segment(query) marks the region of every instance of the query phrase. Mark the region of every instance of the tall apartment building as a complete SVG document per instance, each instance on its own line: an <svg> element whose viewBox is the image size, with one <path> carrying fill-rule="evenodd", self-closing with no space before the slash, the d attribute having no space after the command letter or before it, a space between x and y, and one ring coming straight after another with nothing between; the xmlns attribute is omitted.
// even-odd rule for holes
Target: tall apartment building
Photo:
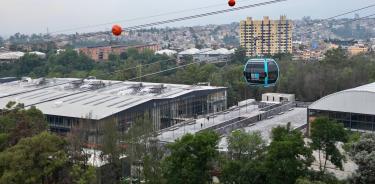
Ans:
<svg viewBox="0 0 375 184"><path fill-rule="evenodd" d="M269 55L280 53L292 53L292 40L293 22L285 17L287 16L281 16L279 20L270 20L268 16L264 16L263 20L254 20L250 17L240 22L240 38L241 46L246 49L246 56Z"/></svg>

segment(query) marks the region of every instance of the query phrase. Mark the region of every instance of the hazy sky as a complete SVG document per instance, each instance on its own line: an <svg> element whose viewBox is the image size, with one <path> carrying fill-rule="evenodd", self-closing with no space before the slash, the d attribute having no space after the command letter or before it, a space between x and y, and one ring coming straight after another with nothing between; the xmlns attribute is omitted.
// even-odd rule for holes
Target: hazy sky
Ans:
<svg viewBox="0 0 375 184"><path fill-rule="evenodd" d="M48 27L50 32L90 25L96 25L111 22L117 22L125 27L135 25L162 20L227 8L227 0L0 0L0 36L8 36L17 32L26 33L45 33ZM375 0L288 0L288 1L275 4L218 15L171 24L167 24L170 26L214 24L237 22L247 16L251 16L257 18L267 15L273 18L278 18L282 13L293 19L298 19L304 16L310 16L313 18L323 18L338 14L343 12L375 3ZM214 7L156 17L152 18L133 21L119 21L132 19L140 17L146 17L171 12L178 12L184 10L211 6L213 5L219 5ZM86 29L75 29L75 32L85 32L103 30L109 30L112 24ZM252 4L270 0L237 0L237 6ZM371 14L375 11L375 7L359 13L363 16Z"/></svg>

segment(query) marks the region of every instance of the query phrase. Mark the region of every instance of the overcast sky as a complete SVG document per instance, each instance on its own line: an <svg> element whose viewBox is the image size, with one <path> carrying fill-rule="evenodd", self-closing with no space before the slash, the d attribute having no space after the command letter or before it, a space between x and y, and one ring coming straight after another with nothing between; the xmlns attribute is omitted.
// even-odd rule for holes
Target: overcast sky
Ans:
<svg viewBox="0 0 375 184"><path fill-rule="evenodd" d="M91 25L95 25L112 22L117 22L124 27L173 18L227 8L227 0L0 0L0 36L8 36L18 32L30 34L31 33L46 33L47 29L51 32ZM267 15L273 18L278 18L282 13L293 19L299 19L304 16L310 16L313 18L326 18L343 12L375 3L375 0L288 0L288 1L275 4L218 15L176 23L165 25L168 26L219 24L237 22L247 16L251 16L257 18ZM85 29L74 29L74 32L85 32L103 30L110 30L111 24ZM237 0L237 6L252 4L270 0ZM119 21L132 19L140 17L145 17L172 12L180 12L176 13L152 18L132 21ZM359 13L362 16L368 15L375 12L375 7ZM183 10L193 9L210 6L210 8L181 12ZM353 18L354 14L348 16Z"/></svg>

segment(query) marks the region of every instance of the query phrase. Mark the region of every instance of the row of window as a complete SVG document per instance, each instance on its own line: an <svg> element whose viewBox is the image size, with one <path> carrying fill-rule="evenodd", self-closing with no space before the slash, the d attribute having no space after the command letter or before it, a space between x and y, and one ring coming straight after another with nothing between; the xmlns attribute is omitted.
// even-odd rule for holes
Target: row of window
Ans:
<svg viewBox="0 0 375 184"><path fill-rule="evenodd" d="M327 111L309 110L309 116L312 117L318 117L322 116L327 117L333 120L335 120L341 123L343 123L346 128L362 130L371 131L375 131L375 115L358 114L354 113L337 112Z"/></svg>

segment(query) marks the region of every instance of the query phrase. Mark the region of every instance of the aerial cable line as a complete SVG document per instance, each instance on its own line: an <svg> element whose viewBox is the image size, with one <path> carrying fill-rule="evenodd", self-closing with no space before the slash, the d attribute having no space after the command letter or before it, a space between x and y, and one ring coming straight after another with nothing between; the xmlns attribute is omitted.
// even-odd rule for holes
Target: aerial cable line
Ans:
<svg viewBox="0 0 375 184"><path fill-rule="evenodd" d="M92 25L82 26L78 26L74 28L64 29L59 30L51 32L50 33L50 34L61 33L66 32L79 30L83 29L92 28L103 26L106 26L118 23L129 22L133 22L135 21L148 19L165 16L168 15L178 14L187 12L199 10L216 7L222 6L227 4L214 4L216 5L211 5L203 7L196 8L190 9L186 9L178 11L173 11L165 13L158 14L149 16L138 17L130 19L126 19L115 21L104 23ZM240 0L242 1L237 1L239 2L252 1L250 0Z"/></svg>
<svg viewBox="0 0 375 184"><path fill-rule="evenodd" d="M367 9L373 7L375 7L375 4L374 4L367 6L357 9L347 12L337 15L327 18L324 20L329 20L334 19L338 17L340 17L351 13L355 13L355 12Z"/></svg>
<svg viewBox="0 0 375 184"><path fill-rule="evenodd" d="M367 15L367 16L351 20L343 22L337 25L341 25L349 23L358 21L369 18L373 16L375 16L375 14L370 14L372 15ZM166 62L176 60L174 59L170 59L166 60L158 61L156 62L143 65L140 66L142 67L147 66L163 62ZM121 72L130 70L139 68L139 66L135 66L137 67L125 68L127 69L118 70L111 73L114 73ZM319 30L319 29L316 30L308 31L304 33L301 34L312 33ZM332 18L326 18L328 19L324 19L324 21L331 19ZM344 14L339 14L342 16L348 14L346 13ZM199 53L195 53L198 54L205 53L203 52L197 52ZM339 16L335 16L333 17L337 17ZM358 9L357 11L359 11ZM351 13L353 13L352 11ZM322 20L321 22L323 22ZM206 52L208 52L207 50ZM109 74L111 74L110 72Z"/></svg>
<svg viewBox="0 0 375 184"><path fill-rule="evenodd" d="M288 0L271 0L273 1L268 1L255 4L248 5L239 7L226 9L200 14L184 17L155 22L151 23L143 24L125 28L122 30L126 31L130 31L148 27L153 26L163 25L164 24L177 22L194 19L204 17L221 14L231 12L247 9L252 8L264 6L268 5L283 2ZM57 41L55 42L64 41L85 38L102 35L111 35L111 31L100 31L102 32L89 33L85 33L81 35L75 36L74 34L73 38L61 39L52 39L46 41Z"/></svg>
<svg viewBox="0 0 375 184"><path fill-rule="evenodd" d="M336 18L340 16L346 15L354 12L358 11L375 6L375 4L373 5L362 8L343 13L329 18L323 19L321 22L329 20L333 18L333 17ZM370 17L375 16L375 14L370 14L372 15L367 15L367 16L351 20L340 23L339 25L345 24L358 21L369 18ZM172 67L172 69L162 70L161 71L152 73L152 75L154 75L169 71L173 69ZM130 80L134 80L139 78L142 77L146 76L146 77L149 75L143 75L145 76L135 77L137 78L127 79ZM189 65L198 63L199 62L196 62L188 64ZM180 68L185 66L186 65L182 65ZM315 32L313 31L308 31L311 32ZM177 69L179 69L178 68L174 68ZM198 54L200 53L195 53Z"/></svg>
<svg viewBox="0 0 375 184"><path fill-rule="evenodd" d="M163 62L173 61L177 61L176 60L175 58L171 59L168 59L159 61L152 63L147 64L133 67L122 69L117 70L112 72L108 72L105 74L101 74L103 75L116 74L114 73L122 72L130 70L137 69L140 67L148 66L151 65ZM194 54L203 54L211 51L213 50L206 50L204 51L200 51ZM181 64L180 66L182 66Z"/></svg>
<svg viewBox="0 0 375 184"><path fill-rule="evenodd" d="M135 80L140 78L149 76L154 75L160 74L165 72L173 70L187 66L200 63L201 62L195 62L184 65L182 65L168 69L155 72L148 74L142 75L144 76L140 76L133 78L127 80ZM94 90L88 89L90 90L85 90L75 93L64 96L59 97L47 100L47 101L38 102L33 104L27 105L24 107L28 107L43 103L50 101L56 100L67 97L67 96L71 96L79 94L89 92ZM375 6L375 4L373 5L372 5L361 8L347 12L322 20L321 22L329 20L335 18L362 10ZM362 20L370 17L375 16L375 14L371 14L361 18L355 19L341 23L341 24L345 24L348 23ZM110 84L112 85L120 84L124 81L119 81L117 82ZM13 109L7 109L9 110L5 110L1 111L1 113L5 113L10 111ZM106 75L121 71L120 69L119 71L111 72L106 74ZM66 82L68 83L64 83L64 84L71 83L73 82Z"/></svg>
<svg viewBox="0 0 375 184"><path fill-rule="evenodd" d="M201 61L198 61L194 62L183 65L178 66L163 70L156 72L151 73L136 77L129 79L125 80L128 81L134 80L138 79L154 75L160 74L165 72L174 70L185 67L191 65L195 64L202 63Z"/></svg>
<svg viewBox="0 0 375 184"><path fill-rule="evenodd" d="M345 24L354 22L359 21L370 18L371 17L375 16L375 14L371 14L369 15L368 15L364 17L354 19L350 20L337 24L338 25L343 25ZM307 31L303 33L302 34L304 35L308 33L312 33L316 32L320 30L319 28L315 28L315 30ZM325 20L320 22L323 22L328 20L330 19L323 19Z"/></svg>
<svg viewBox="0 0 375 184"><path fill-rule="evenodd" d="M155 26L182 21L193 19L210 16L213 15L221 14L231 12L237 11L245 9L252 8L260 6L263 6L276 3L282 2L288 0L275 0L271 1L263 2L255 4L254 4L238 7L221 10L205 13L189 16L178 18L167 20L151 23L139 25L137 26L128 27L123 29L125 31L135 30L146 27L150 27Z"/></svg>
<svg viewBox="0 0 375 184"><path fill-rule="evenodd" d="M370 14L372 15L367 15L367 16L351 20L346 21L339 24L338 25L346 24L349 23L358 21L369 18L370 17L375 16L375 14ZM122 72L130 70L139 68L139 66L135 67L133 67L120 70L119 70L112 72L106 73L108 74L112 74L120 72ZM167 60L158 61L154 63L150 63L145 65L141 65L141 67L146 66L163 62L172 61L176 59L169 59ZM319 30L317 27L317 30L311 30L301 34L303 34L312 33ZM337 17L349 14L349 12L347 12L345 13L334 16L333 17L337 18ZM359 9L358 9L351 11L350 12L351 13L362 10L365 8L361 8ZM323 22L332 19L332 17L331 17L329 18L323 19L323 20L319 22ZM206 52L199 52L195 54L199 54L204 53L209 51L204 51ZM375 6L375 5L371 5L373 6L368 6L367 8ZM162 73L163 69L162 71L158 72L157 73L157 74ZM170 69L167 69L167 71L170 71ZM135 80L133 79L128 79L131 80ZM164 72L166 72L165 70ZM136 79L138 79L137 77Z"/></svg>

